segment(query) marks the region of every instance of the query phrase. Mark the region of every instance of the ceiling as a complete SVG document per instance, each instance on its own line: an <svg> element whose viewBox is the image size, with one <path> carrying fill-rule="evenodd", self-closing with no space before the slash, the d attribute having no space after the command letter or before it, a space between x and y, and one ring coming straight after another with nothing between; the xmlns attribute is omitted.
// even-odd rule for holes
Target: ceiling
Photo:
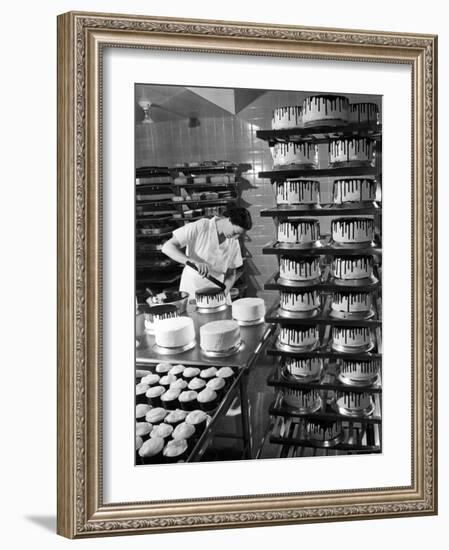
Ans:
<svg viewBox="0 0 449 550"><path fill-rule="evenodd" d="M215 118L232 116L236 115L259 97L264 94L265 90L205 88L153 85L136 85L136 122L142 121L144 115L142 109L139 105L139 101L151 101L150 117L155 122L195 118Z"/></svg>

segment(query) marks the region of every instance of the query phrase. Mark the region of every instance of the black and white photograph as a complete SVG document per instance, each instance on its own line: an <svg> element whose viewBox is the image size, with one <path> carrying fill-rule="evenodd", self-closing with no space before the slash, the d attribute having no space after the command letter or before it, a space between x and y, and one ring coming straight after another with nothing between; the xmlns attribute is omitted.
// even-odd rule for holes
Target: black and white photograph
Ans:
<svg viewBox="0 0 449 550"><path fill-rule="evenodd" d="M327 91L286 91L142 84L135 84L135 232L136 384L135 465L331 456L382 453L382 96Z"/></svg>

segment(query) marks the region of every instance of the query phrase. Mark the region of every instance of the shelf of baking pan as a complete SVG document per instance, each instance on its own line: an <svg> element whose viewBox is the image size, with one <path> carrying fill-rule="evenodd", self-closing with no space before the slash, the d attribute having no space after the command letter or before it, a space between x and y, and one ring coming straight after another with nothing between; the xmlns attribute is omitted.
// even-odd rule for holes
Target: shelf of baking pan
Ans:
<svg viewBox="0 0 449 550"><path fill-rule="evenodd" d="M274 337L271 341L272 346L266 350L267 355L281 357L312 358L337 358L351 360L361 360L380 359L382 356L382 336L380 327L373 327L371 331L372 343L372 347L368 350L339 351L332 347L331 329L331 325L318 325L319 333L319 342L316 347L307 349L290 347L288 350L283 347L278 347L278 341L279 329L274 332ZM281 326L293 326L293 324L282 321L278 324ZM313 320L310 320L309 326L315 326Z"/></svg>
<svg viewBox="0 0 449 550"><path fill-rule="evenodd" d="M282 169L259 172L258 177L262 179L270 179L273 181L284 181L291 178L304 177L322 178L327 177L334 177L369 176L374 175L379 177L380 170L378 167L368 166L358 166L326 168L302 168L295 165L291 165Z"/></svg>
<svg viewBox="0 0 449 550"><path fill-rule="evenodd" d="M168 168L162 167L160 169L154 168L137 169L135 174L136 180L141 179L148 178L148 179L155 178L153 179L162 178L170 178L171 176L170 172L169 172ZM139 185L141 184L136 184Z"/></svg>
<svg viewBox="0 0 449 550"><path fill-rule="evenodd" d="M381 255L382 251L380 239L377 235L374 242L370 245L363 243L357 246L351 247L338 246L333 243L330 236L323 236L317 244L307 248L292 246L287 246L288 243L273 241L267 244L262 250L262 254L270 254L290 256L294 257L324 255L334 256L359 255Z"/></svg>
<svg viewBox="0 0 449 550"><path fill-rule="evenodd" d="M173 205L184 205L192 203L198 205L224 204L237 201L239 197L231 197L233 198L213 199L207 200L189 199L185 199L181 201L175 201L171 200L165 201L139 201L137 204L138 207L147 206L167 206L168 204Z"/></svg>
<svg viewBox="0 0 449 550"><path fill-rule="evenodd" d="M136 271L139 271L138 275L147 270L151 270L151 273L156 272L162 272L166 273L168 271L173 271L179 268L180 270L183 266L171 260L163 265L157 265L154 260L141 260L136 263ZM164 260L169 258L166 256L164 256Z"/></svg>
<svg viewBox="0 0 449 550"><path fill-rule="evenodd" d="M159 285L168 284L172 284L178 281L181 277L181 272L176 273L171 273L168 277L168 274L164 279L159 276L155 275L151 277L138 277L139 284L146 284L153 285L151 284Z"/></svg>
<svg viewBox="0 0 449 550"><path fill-rule="evenodd" d="M301 428L304 428L304 420L290 417L290 418L277 416L273 418L270 428L269 439L270 443L278 444L283 446L299 448L312 448L325 454L332 454L336 452L372 453L381 452L381 424L377 423L366 423L362 424L348 419L342 422L343 437L341 442L335 445L326 448L316 442L304 438Z"/></svg>
<svg viewBox="0 0 449 550"><path fill-rule="evenodd" d="M335 279L331 274L330 266L326 266L319 279L313 282L303 282L300 284L292 280L285 282L279 282L280 272L275 273L268 279L264 285L264 290L299 290L297 291L312 289L327 291L374 291L381 285L381 277L377 266L373 266L373 276L368 283L358 285L344 284L342 279Z"/></svg>
<svg viewBox="0 0 449 550"><path fill-rule="evenodd" d="M273 387L285 387L293 389L302 389L335 390L343 392L352 392L361 393L365 392L374 393L382 393L381 378L380 376L377 377L376 382L364 385L351 385L342 383L338 378L338 367L334 362L324 361L323 369L318 379L304 383L300 378L295 377L284 371L282 364L278 364L272 371L267 378L267 385Z"/></svg>
<svg viewBox="0 0 449 550"><path fill-rule="evenodd" d="M231 187L235 187L239 185L238 181L233 182L223 183L196 183L192 182L184 183L173 183L172 186L176 188L214 188Z"/></svg>
<svg viewBox="0 0 449 550"><path fill-rule="evenodd" d="M154 192L171 192L171 188L173 187L173 182L154 182L150 183L136 183L135 189L137 193L144 191L149 192L153 191Z"/></svg>
<svg viewBox="0 0 449 550"><path fill-rule="evenodd" d="M169 169L170 173L181 173L188 177L188 174L202 174L210 172L211 173L234 173L239 170L241 165L233 163L229 165L208 165L190 166L170 167Z"/></svg>
<svg viewBox="0 0 449 550"><path fill-rule="evenodd" d="M339 413L332 405L333 391L323 390L321 393L322 401L320 409L314 412L302 412L285 403L283 396L283 392L279 390L269 408L269 414L275 416L281 416L285 418L299 418L308 420L323 421L336 421L349 420L364 424L380 424L382 420L381 415L381 396L378 392L371 395L374 405L372 414L355 414L350 416Z"/></svg>
<svg viewBox="0 0 449 550"><path fill-rule="evenodd" d="M233 379L230 386L226 391L215 410L207 413L211 418L210 422L203 431L198 439L194 442L186 459L185 462L194 462L199 461L206 450L217 426L218 420L226 413L235 397L239 388L244 369L234 368L233 369L236 374ZM140 367L145 370L149 370L150 372L154 372L154 368L159 361L149 364L148 363L140 364L137 360L136 368ZM189 366L195 366L201 369L209 368L202 365L193 363Z"/></svg>
<svg viewBox="0 0 449 550"><path fill-rule="evenodd" d="M306 205L301 208L300 205L296 206L279 206L276 208L265 209L260 211L260 216L265 217L287 218L292 217L308 217L327 216L350 215L373 215L382 213L380 201L362 203L358 206L354 203L347 205L325 204L320 206Z"/></svg>
<svg viewBox="0 0 449 550"><path fill-rule="evenodd" d="M317 309L315 314L312 316L305 317L295 312L283 310L277 302L265 315L265 322L287 325L305 325L310 326L311 324L322 325L341 326L364 327L377 327L382 325L380 301L374 300L372 306L372 317L368 319L355 319L350 317L345 319L331 316L331 308L332 296L326 295L324 305Z"/></svg>
<svg viewBox="0 0 449 550"><path fill-rule="evenodd" d="M315 143L326 143L332 140L344 137L355 137L359 138L366 137L377 140L381 140L382 130L382 125L375 123L354 123L345 125L331 126L325 124L302 128L260 130L256 131L256 137L268 142L270 146L276 143L297 142L309 141Z"/></svg>
<svg viewBox="0 0 449 550"><path fill-rule="evenodd" d="M172 233L172 231L167 231L169 232L159 233L136 233L136 239L141 240L154 240L167 239L171 237Z"/></svg>

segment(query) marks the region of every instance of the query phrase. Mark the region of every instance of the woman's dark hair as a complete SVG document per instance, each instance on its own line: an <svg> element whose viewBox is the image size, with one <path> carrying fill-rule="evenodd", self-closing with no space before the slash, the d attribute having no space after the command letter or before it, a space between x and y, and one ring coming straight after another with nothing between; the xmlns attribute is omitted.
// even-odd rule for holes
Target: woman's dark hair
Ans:
<svg viewBox="0 0 449 550"><path fill-rule="evenodd" d="M252 226L252 221L251 216L249 212L246 208L240 207L235 207L233 208L228 208L223 214L223 216L228 217L233 225L237 225L245 230L250 230Z"/></svg>

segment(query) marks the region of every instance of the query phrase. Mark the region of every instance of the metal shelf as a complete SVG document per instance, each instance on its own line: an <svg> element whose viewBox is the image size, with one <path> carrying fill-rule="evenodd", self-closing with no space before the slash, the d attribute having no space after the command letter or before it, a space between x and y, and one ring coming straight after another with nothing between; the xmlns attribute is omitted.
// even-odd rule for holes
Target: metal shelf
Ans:
<svg viewBox="0 0 449 550"><path fill-rule="evenodd" d="M137 234L136 232L136 239L139 240L157 240L170 237L172 235L172 231L162 233L154 234L143 234L141 233Z"/></svg>
<svg viewBox="0 0 449 550"><path fill-rule="evenodd" d="M361 137L367 137L378 140L381 138L382 126L376 123L368 123L362 124L355 123L336 126L322 125L305 128L298 128L274 130L260 130L256 132L256 137L272 144L279 143L305 141L316 143L326 143L332 140L342 137L350 137L354 136Z"/></svg>
<svg viewBox="0 0 449 550"><path fill-rule="evenodd" d="M332 390L344 392L354 392L359 393L368 391L371 393L382 393L382 389L380 381L366 386L352 386L345 384L338 380L337 371L337 367L334 363L330 364L326 361L322 374L318 380L310 382L303 382L291 376L285 376L282 372L282 365L276 366L271 374L268 376L267 381L268 386L277 387L286 387L294 389L305 389Z"/></svg>
<svg viewBox="0 0 449 550"><path fill-rule="evenodd" d="M347 206L342 206L330 204L323 205L320 207L311 206L306 208L302 208L293 206L278 206L277 208L273 208L261 210L260 215L263 217L274 217L278 218L301 217L333 216L346 215L368 215L381 214L381 208L377 202L373 202L359 207L353 205Z"/></svg>
<svg viewBox="0 0 449 550"><path fill-rule="evenodd" d="M321 291L360 291L374 291L380 286L380 280L374 281L370 284L358 286L336 284L335 279L331 276L329 267L327 267L319 282L315 284L301 285L295 285L294 283L287 285L278 282L279 276L279 272L268 279L264 286L264 290L306 290L315 289Z"/></svg>
<svg viewBox="0 0 449 550"><path fill-rule="evenodd" d="M217 183L200 183L188 182L186 183L173 183L172 186L174 187L189 188L193 187L200 188L216 188L227 187L231 186L234 187L238 186L239 182Z"/></svg>
<svg viewBox="0 0 449 550"><path fill-rule="evenodd" d="M324 169L314 168L316 169L289 168L278 170L259 172L257 177L271 179L275 181L283 181L288 178L305 177L313 176L314 178L333 177L339 177L378 175L379 171L379 168L370 166L360 167L326 168Z"/></svg>
<svg viewBox="0 0 449 550"><path fill-rule="evenodd" d="M275 416L280 416L288 418L298 418L316 421L349 421L364 424L381 424L381 412L380 398L379 394L373 394L373 399L375 408L374 413L368 416L353 416L349 417L334 411L330 404L324 400L322 407L319 411L311 413L305 413L299 412L284 403L281 392L279 392L275 399L269 407L269 414Z"/></svg>
<svg viewBox="0 0 449 550"><path fill-rule="evenodd" d="M269 429L269 433L268 438L270 442L282 446L280 456L284 457L303 456L324 456L353 453L358 454L377 453L381 452L381 424L372 423L362 424L348 420L342 423L344 437L342 442L337 445L327 448L323 448L313 441L300 437L301 433L301 425L304 421L300 419L278 417L274 417L273 421ZM261 454L259 458L264 458Z"/></svg>
<svg viewBox="0 0 449 550"><path fill-rule="evenodd" d="M186 174L192 174L213 172L234 173L239 169L239 164L230 164L232 165L227 165L197 166L189 166L175 167L169 168L169 172L176 172Z"/></svg>
<svg viewBox="0 0 449 550"><path fill-rule="evenodd" d="M265 317L265 322L287 325L305 325L310 326L311 324L318 325L343 326L362 327L378 327L382 325L382 321L379 317L379 313L377 304L373 304L374 315L372 318L360 320L335 318L330 316L331 308L331 296L327 296L325 303L318 311L315 316L306 318L292 317L286 317L278 303L271 308Z"/></svg>
<svg viewBox="0 0 449 550"><path fill-rule="evenodd" d="M234 202L238 200L236 196L235 198L217 199L204 200L192 199L187 199L180 201L173 201L171 200L167 202L153 201L139 201L136 205L140 207L143 206L165 206L169 204L174 206L179 205L184 205L192 203L199 205L208 204L226 204L229 202Z"/></svg>
<svg viewBox="0 0 449 550"><path fill-rule="evenodd" d="M296 248L287 246L283 243L276 241L267 244L262 250L262 254L271 254L297 257L306 256L327 255L331 256L362 255L382 255L382 250L379 242L377 246L362 246L355 248L348 248L332 246L330 243L330 237L326 236L321 239L322 246L306 248Z"/></svg>

